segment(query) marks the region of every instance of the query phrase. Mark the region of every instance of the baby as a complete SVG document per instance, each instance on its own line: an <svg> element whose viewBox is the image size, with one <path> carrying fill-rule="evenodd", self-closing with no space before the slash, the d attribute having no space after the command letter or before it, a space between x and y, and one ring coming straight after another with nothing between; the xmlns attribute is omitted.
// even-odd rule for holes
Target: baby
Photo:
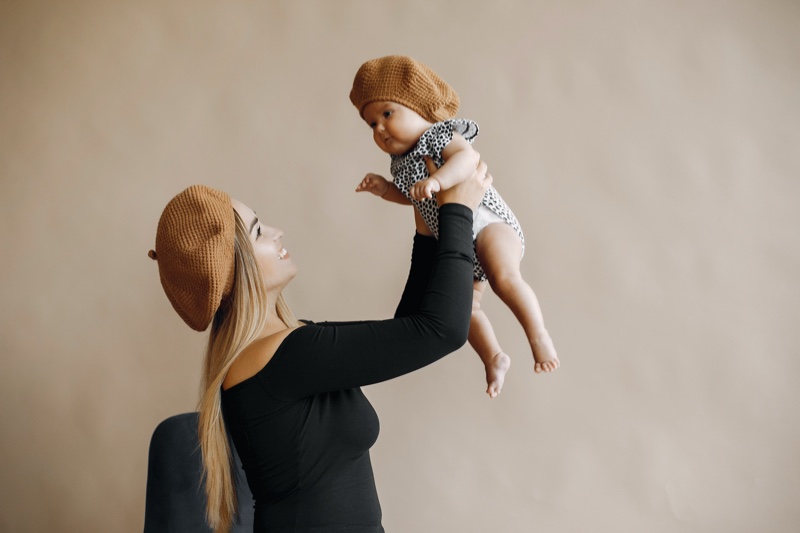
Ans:
<svg viewBox="0 0 800 533"><path fill-rule="evenodd" d="M453 89L428 67L406 56L387 56L368 61L361 66L354 79L350 100L373 131L373 139L380 149L391 156L391 182L379 175L368 173L356 188L357 192L368 191L388 201L414 205L418 231L438 237L438 207L434 193L454 186L459 178L470 174L460 169L476 167L480 157L471 144L479 132L477 124L469 120L452 118L459 108L459 97ZM536 373L555 371L560 364L552 341L545 327L539 304L534 292L521 276L520 264L524 249L524 237L516 217L494 188L490 187L474 216L473 230L474 246L474 298L469 341L480 357L486 369L487 392L493 399L501 390L511 359L500 347L488 318L479 306L487 281L494 291L511 310L523 327L533 353Z"/></svg>

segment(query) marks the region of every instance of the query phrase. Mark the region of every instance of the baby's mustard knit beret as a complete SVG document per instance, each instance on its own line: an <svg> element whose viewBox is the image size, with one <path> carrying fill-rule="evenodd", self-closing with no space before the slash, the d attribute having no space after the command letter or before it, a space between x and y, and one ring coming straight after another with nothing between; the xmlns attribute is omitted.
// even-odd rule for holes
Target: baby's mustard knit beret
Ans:
<svg viewBox="0 0 800 533"><path fill-rule="evenodd" d="M193 185L175 196L165 207L157 227L155 251L151 250L149 254L151 258L157 260L162 287L172 305L182 319L194 330L203 331L208 327L222 301L231 294L234 276L234 249L235 217L230 197L224 192L202 185Z"/></svg>
<svg viewBox="0 0 800 533"><path fill-rule="evenodd" d="M376 101L390 101L399 103L415 111L428 121L433 123L453 118L459 107L459 98L457 92L427 66L407 56L393 55L373 59L364 63L357 71L349 98L362 117L364 109L369 103Z"/></svg>

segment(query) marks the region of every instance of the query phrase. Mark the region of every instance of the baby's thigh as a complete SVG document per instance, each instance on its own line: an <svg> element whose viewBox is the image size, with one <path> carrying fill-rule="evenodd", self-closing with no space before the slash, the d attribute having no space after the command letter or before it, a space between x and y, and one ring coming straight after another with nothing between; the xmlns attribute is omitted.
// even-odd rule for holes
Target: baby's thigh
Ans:
<svg viewBox="0 0 800 533"><path fill-rule="evenodd" d="M476 241L476 252L480 262L490 279L495 275L511 272L518 272L522 256L522 243L518 234L511 226L504 222L497 222L488 225L479 232Z"/></svg>

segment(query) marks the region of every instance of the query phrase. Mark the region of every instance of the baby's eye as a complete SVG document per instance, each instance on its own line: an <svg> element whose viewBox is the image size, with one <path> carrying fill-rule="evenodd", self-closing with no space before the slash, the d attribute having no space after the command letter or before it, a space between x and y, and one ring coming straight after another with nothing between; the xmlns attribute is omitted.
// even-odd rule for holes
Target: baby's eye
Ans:
<svg viewBox="0 0 800 533"><path fill-rule="evenodd" d="M385 111L383 113L384 118L389 118L392 114L393 112L389 110Z"/></svg>
<svg viewBox="0 0 800 533"><path fill-rule="evenodd" d="M377 124L376 122L373 122L369 124L369 126L372 130L373 129L375 128Z"/></svg>

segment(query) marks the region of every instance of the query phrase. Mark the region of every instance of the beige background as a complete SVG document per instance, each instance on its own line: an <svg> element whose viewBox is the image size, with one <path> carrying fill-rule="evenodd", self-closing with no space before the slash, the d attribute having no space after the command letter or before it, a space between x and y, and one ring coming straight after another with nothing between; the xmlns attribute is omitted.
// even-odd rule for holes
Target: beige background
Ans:
<svg viewBox="0 0 800 533"><path fill-rule="evenodd" d="M445 2L93 1L3 0L0 4L0 218L2 229L0 348L4 363L0 379L0 531L141 531L149 437L162 418L194 409L204 337L185 328L160 290L156 266L147 257L161 209L172 196L195 181L216 186L251 204L268 222L282 228L300 273L286 295L299 316L319 321L390 316L404 282L413 230L411 211L352 192L365 171L388 172L388 164L347 99L353 74L363 60L390 53L407 53L431 65L461 93L461 116L479 121L483 132L476 144L527 232L528 248L522 271L539 296L564 366L555 376L536 377L521 329L494 295L486 303L501 341L514 360L502 397L487 400L479 358L467 347L424 371L364 390L381 416L382 433L372 455L387 530L391 532L794 532L800 530L799 286L800 3L794 0Z"/></svg>

